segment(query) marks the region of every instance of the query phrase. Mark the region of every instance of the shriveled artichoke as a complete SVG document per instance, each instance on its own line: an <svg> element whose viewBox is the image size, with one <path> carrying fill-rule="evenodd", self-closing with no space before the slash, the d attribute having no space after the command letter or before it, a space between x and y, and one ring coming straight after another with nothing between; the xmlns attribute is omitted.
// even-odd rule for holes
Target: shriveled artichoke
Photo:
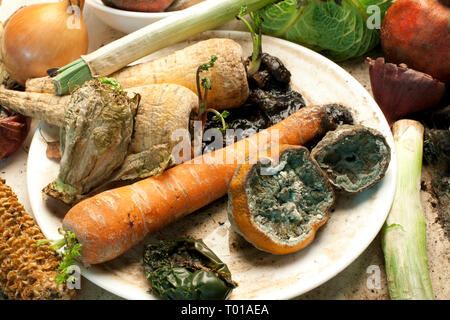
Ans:
<svg viewBox="0 0 450 320"><path fill-rule="evenodd" d="M60 133L61 160L58 178L44 189L45 193L68 204L76 202L78 198L103 182L121 165L127 155L133 132L134 122L140 96L130 97L112 84L95 78L85 84L72 93L69 104L66 109L64 121Z"/></svg>

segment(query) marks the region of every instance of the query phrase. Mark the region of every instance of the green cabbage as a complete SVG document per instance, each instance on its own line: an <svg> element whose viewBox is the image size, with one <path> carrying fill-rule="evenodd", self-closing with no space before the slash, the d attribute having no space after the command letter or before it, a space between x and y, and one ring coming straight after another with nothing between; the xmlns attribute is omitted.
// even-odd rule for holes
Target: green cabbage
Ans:
<svg viewBox="0 0 450 320"><path fill-rule="evenodd" d="M263 33L288 40L305 46L322 54L336 61L341 61L360 56L372 49L379 43L379 26L387 10L395 0L286 0L264 7L260 12L264 20L263 25Z"/></svg>

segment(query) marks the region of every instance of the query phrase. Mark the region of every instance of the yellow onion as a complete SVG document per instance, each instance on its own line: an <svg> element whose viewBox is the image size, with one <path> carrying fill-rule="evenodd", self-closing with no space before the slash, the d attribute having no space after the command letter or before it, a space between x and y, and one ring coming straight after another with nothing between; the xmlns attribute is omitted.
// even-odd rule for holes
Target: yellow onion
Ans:
<svg viewBox="0 0 450 320"><path fill-rule="evenodd" d="M47 69L64 66L87 52L88 48L88 35L82 12L85 0L63 0L59 2L36 4L24 7L15 12L6 22L2 40L2 54L5 67L10 76L20 84L24 85L27 79L45 76Z"/></svg>

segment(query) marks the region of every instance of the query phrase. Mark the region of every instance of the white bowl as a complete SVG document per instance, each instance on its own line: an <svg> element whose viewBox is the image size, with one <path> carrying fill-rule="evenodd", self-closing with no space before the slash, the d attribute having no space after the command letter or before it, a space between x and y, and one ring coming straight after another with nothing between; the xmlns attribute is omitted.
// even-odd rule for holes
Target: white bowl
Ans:
<svg viewBox="0 0 450 320"><path fill-rule="evenodd" d="M116 9L105 5L101 0L86 0L86 3L89 7L100 20L111 27L125 33L131 33L148 25L164 18L178 14L184 10L169 12L139 12Z"/></svg>

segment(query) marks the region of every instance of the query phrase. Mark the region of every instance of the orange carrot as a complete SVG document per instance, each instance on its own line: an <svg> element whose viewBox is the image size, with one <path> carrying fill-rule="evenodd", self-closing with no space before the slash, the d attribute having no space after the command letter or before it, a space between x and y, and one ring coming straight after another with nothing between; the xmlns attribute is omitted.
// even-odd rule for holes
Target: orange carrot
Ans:
<svg viewBox="0 0 450 320"><path fill-rule="evenodd" d="M140 242L150 233L160 229L168 224L205 206L227 193L229 183L238 165L253 152L269 147L272 142L283 144L300 145L321 137L329 130L333 130L343 120L351 119L349 112L344 108L335 105L313 106L305 107L281 122L267 129L227 147L198 157L169 169L159 176L145 179L130 185L104 192L83 201L71 208L63 220L63 229L73 231L81 245L81 261L87 264L97 264L113 259ZM272 141L276 137L278 141Z"/></svg>

